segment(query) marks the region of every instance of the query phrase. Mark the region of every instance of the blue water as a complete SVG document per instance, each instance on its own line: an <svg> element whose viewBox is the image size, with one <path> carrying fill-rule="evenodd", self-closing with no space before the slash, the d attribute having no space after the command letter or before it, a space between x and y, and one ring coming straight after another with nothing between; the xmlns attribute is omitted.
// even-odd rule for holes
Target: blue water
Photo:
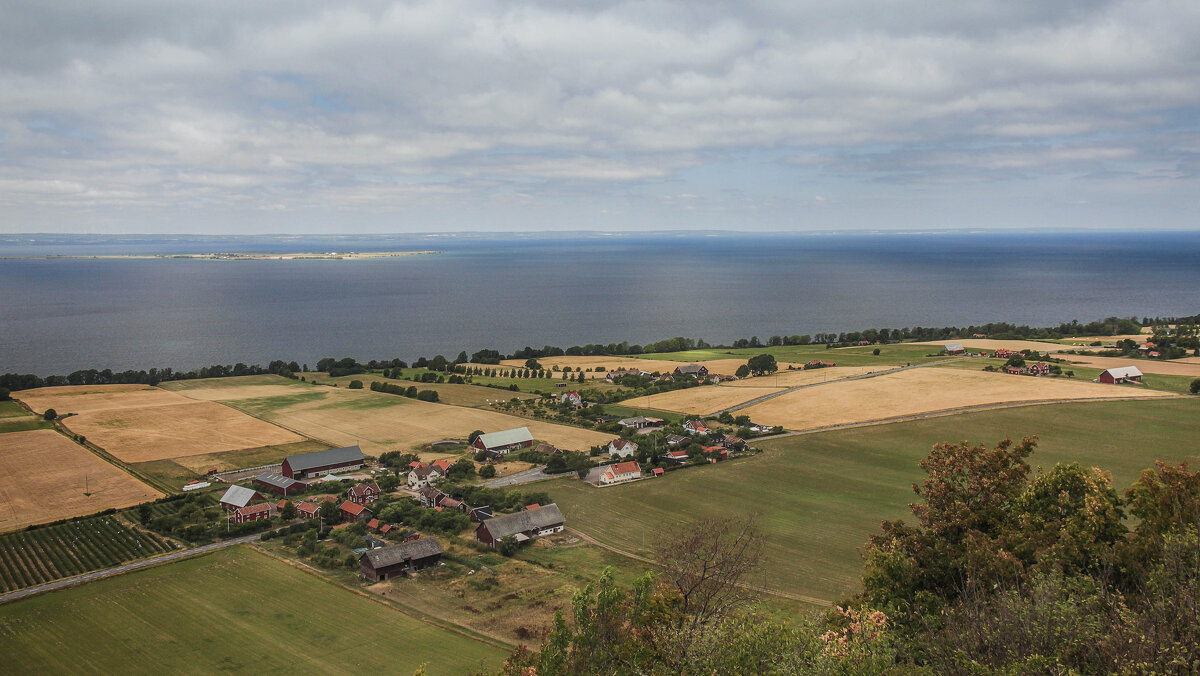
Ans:
<svg viewBox="0 0 1200 676"><path fill-rule="evenodd" d="M265 363L276 358L314 364L321 356L404 359L492 348L508 353L525 346L651 341L679 335L721 343L744 337L923 326L965 325L1001 321L1040 326L1114 316L1174 316L1200 313L1200 232L1123 234L751 235L744 234L504 238L394 237L207 240L135 238L87 243L68 238L48 243L0 239L0 256L71 254L437 249L437 255L354 261L0 260L0 372L65 373L82 368L189 368L216 363Z"/></svg>

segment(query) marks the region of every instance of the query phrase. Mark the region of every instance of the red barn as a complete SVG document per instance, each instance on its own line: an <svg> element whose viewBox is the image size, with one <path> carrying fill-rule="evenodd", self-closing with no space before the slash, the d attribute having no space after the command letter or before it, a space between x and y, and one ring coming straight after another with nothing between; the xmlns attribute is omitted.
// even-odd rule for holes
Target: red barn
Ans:
<svg viewBox="0 0 1200 676"><path fill-rule="evenodd" d="M1101 372L1098 379L1100 383L1115 384L1119 384L1127 382L1140 382L1143 375L1137 367L1133 366L1113 368Z"/></svg>
<svg viewBox="0 0 1200 676"><path fill-rule="evenodd" d="M494 457L506 454L512 450L519 448L528 448L533 446L533 437L527 426L508 430L479 435L473 443L473 447Z"/></svg>

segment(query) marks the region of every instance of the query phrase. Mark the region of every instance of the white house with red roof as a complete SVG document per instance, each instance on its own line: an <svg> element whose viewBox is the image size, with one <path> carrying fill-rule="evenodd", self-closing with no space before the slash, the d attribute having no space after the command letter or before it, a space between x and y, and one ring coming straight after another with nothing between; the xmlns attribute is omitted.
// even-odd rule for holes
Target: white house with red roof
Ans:
<svg viewBox="0 0 1200 676"><path fill-rule="evenodd" d="M601 467L599 475L599 485L603 486L619 484L639 479L641 478L641 469L639 464L634 461L628 461Z"/></svg>
<svg viewBox="0 0 1200 676"><path fill-rule="evenodd" d="M688 420L684 422L683 426L686 432L691 435L700 434L707 434L710 430L702 420Z"/></svg>
<svg viewBox="0 0 1200 676"><path fill-rule="evenodd" d="M576 392L569 392L561 395L559 403L562 404L566 404L576 408L582 407L583 403L581 395Z"/></svg>

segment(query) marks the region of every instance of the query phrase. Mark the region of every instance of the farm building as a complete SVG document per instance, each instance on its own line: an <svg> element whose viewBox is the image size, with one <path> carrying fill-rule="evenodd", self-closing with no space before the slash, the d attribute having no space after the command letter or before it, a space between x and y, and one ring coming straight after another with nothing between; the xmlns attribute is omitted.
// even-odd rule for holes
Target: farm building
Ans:
<svg viewBox="0 0 1200 676"><path fill-rule="evenodd" d="M680 435L672 434L665 437L664 441L667 445L672 447L687 443L690 438Z"/></svg>
<svg viewBox="0 0 1200 676"><path fill-rule="evenodd" d="M662 425L664 421L661 419L644 417L643 415L619 420L617 423L623 427L635 429L641 429L649 427Z"/></svg>
<svg viewBox="0 0 1200 676"><path fill-rule="evenodd" d="M349 501L345 501L340 505L340 510L344 518L348 522L367 521L374 517L371 510L365 506L356 504Z"/></svg>
<svg viewBox="0 0 1200 676"><path fill-rule="evenodd" d="M253 521L266 520L270 519L274 511L272 503L261 503L256 505L242 507L234 511L231 518L234 522L239 524Z"/></svg>
<svg viewBox="0 0 1200 676"><path fill-rule="evenodd" d="M965 355L966 351L963 345L957 342L945 343L944 349L945 353L952 356L957 355Z"/></svg>
<svg viewBox="0 0 1200 676"><path fill-rule="evenodd" d="M612 485L623 483L641 478L641 469L639 464L634 461L629 461L600 467L598 482L600 486Z"/></svg>
<svg viewBox="0 0 1200 676"><path fill-rule="evenodd" d="M308 486L304 483L273 472L265 472L252 479L255 485L280 495L289 495L293 493L304 491Z"/></svg>
<svg viewBox="0 0 1200 676"><path fill-rule="evenodd" d="M691 375L701 379L708 377L708 368L702 365L693 363L677 367L673 373L684 375Z"/></svg>
<svg viewBox="0 0 1200 676"><path fill-rule="evenodd" d="M408 477L408 484L410 488L417 489L429 485L430 482L442 478L442 475L437 468L429 465L424 465L410 471Z"/></svg>
<svg viewBox="0 0 1200 676"><path fill-rule="evenodd" d="M499 541L505 537L512 536L519 542L525 542L546 535L561 532L565 526L565 520L556 503L524 510L514 514L496 516L481 523L476 530L477 540L495 549Z"/></svg>
<svg viewBox="0 0 1200 676"><path fill-rule="evenodd" d="M374 482L358 484L350 488L348 492L348 497L350 501L361 505L370 504L379 498L381 491L378 483Z"/></svg>
<svg viewBox="0 0 1200 676"><path fill-rule="evenodd" d="M618 438L609 443L608 450L610 457L630 457L637 453L638 447L637 443L627 440Z"/></svg>
<svg viewBox="0 0 1200 676"><path fill-rule="evenodd" d="M681 465L686 463L689 457L689 456L685 451L677 450L675 451L670 451L661 456L663 461L669 464L677 465Z"/></svg>
<svg viewBox="0 0 1200 676"><path fill-rule="evenodd" d="M515 449L533 447L533 437L527 426L503 431L483 434L476 438L473 445L477 450L486 452L493 457L504 455Z"/></svg>
<svg viewBox="0 0 1200 676"><path fill-rule="evenodd" d="M228 513L247 506L255 499L261 499L263 496L254 490L243 486L234 485L229 487L219 501Z"/></svg>
<svg viewBox="0 0 1200 676"><path fill-rule="evenodd" d="M1138 368L1134 366L1123 367L1107 369L1100 373L1098 380L1102 383L1111 384L1119 384L1129 382L1141 382L1142 374Z"/></svg>
<svg viewBox="0 0 1200 676"><path fill-rule="evenodd" d="M470 509L468 513L470 518L473 521L482 522L494 517L494 512L492 508L486 505L475 507Z"/></svg>
<svg viewBox="0 0 1200 676"><path fill-rule="evenodd" d="M365 459L358 445L304 454L287 456L282 464L281 474L286 477L296 479L319 476L338 470L347 469L358 469L364 467Z"/></svg>
<svg viewBox="0 0 1200 676"><path fill-rule="evenodd" d="M665 470L662 468L654 468L652 471L652 477L656 477L655 478L663 476L665 474Z"/></svg>
<svg viewBox="0 0 1200 676"><path fill-rule="evenodd" d="M359 559L362 576L371 581L376 582L399 576L409 575L416 571L437 565L442 557L443 551L436 539L430 537L372 550L365 553Z"/></svg>
<svg viewBox="0 0 1200 676"><path fill-rule="evenodd" d="M616 381L622 377L631 375L643 377L652 375L648 372L637 369L619 369L617 370L609 371L606 376L606 380L611 383Z"/></svg>

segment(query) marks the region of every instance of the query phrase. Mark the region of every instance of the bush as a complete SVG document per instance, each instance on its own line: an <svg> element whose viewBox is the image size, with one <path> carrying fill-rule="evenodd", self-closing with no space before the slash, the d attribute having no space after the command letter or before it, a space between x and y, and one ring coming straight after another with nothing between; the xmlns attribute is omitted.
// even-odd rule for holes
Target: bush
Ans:
<svg viewBox="0 0 1200 676"><path fill-rule="evenodd" d="M1190 394L1200 394L1200 378L1198 378L1193 380L1190 384Z"/></svg>
<svg viewBox="0 0 1200 676"><path fill-rule="evenodd" d="M496 468L492 465L486 465L479 469L478 474L480 478L488 479L496 477Z"/></svg>
<svg viewBox="0 0 1200 676"><path fill-rule="evenodd" d="M348 385L348 389L363 389L363 381L355 379L350 381Z"/></svg>
<svg viewBox="0 0 1200 676"><path fill-rule="evenodd" d="M52 421L57 419L57 412L52 408L48 408L43 415L44 420L48 421Z"/></svg>

